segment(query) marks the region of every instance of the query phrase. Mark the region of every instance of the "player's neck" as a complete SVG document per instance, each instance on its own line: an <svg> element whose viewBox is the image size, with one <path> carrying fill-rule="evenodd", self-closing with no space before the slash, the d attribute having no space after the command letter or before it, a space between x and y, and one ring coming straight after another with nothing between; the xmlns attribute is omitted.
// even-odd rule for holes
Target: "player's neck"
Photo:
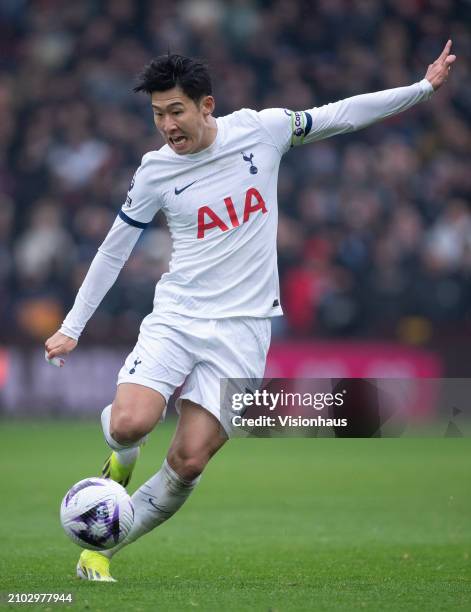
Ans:
<svg viewBox="0 0 471 612"><path fill-rule="evenodd" d="M218 130L217 123L215 117L209 116L200 145L194 153L198 153L208 148L213 144L216 139Z"/></svg>

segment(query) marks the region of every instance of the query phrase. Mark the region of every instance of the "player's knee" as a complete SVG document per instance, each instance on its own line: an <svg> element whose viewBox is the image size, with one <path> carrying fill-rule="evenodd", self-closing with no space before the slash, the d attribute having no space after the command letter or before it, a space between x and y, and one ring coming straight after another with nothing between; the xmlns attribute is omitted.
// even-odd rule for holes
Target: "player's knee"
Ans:
<svg viewBox="0 0 471 612"><path fill-rule="evenodd" d="M196 478L202 473L208 462L210 457L209 453L200 450L198 451L194 451L182 449L170 449L167 459L170 465L177 473L180 476L186 480L193 480Z"/></svg>
<svg viewBox="0 0 471 612"><path fill-rule="evenodd" d="M116 414L112 414L110 426L110 433L112 438L117 442L124 445L131 443L136 442L145 436L148 432L148 428L147 423L131 412L123 410L121 410Z"/></svg>

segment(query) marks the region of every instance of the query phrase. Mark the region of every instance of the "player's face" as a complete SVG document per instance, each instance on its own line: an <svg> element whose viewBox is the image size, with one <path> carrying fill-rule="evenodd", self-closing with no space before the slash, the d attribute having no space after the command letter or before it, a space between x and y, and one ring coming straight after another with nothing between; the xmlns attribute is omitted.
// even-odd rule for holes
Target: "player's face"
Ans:
<svg viewBox="0 0 471 612"><path fill-rule="evenodd" d="M211 114L214 109L214 98L210 96L205 96L197 103L190 99L178 86L164 92L153 92L151 98L155 125L167 143L177 154L181 155L198 152L208 147L214 138L214 126L211 120Z"/></svg>

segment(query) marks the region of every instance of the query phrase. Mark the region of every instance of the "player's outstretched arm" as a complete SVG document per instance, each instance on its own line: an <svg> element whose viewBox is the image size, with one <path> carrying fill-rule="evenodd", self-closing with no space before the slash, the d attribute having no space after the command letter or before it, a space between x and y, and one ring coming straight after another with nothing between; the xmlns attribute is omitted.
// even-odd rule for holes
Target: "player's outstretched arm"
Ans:
<svg viewBox="0 0 471 612"><path fill-rule="evenodd" d="M97 253L77 294L73 307L67 315L61 327L45 344L47 359L56 358L54 365L63 365L58 358L71 352L76 346L79 338L88 321L116 280L122 268L126 262L143 230L150 222L160 206L160 201L156 196L156 173L154 169L152 155L146 154L132 180L125 203L104 241Z"/></svg>
<svg viewBox="0 0 471 612"><path fill-rule="evenodd" d="M446 81L451 65L456 61L456 56L450 53L452 43L449 39L438 59L428 66L425 77L420 81L411 85L358 95L318 107L301 111L290 111L286 109L265 109L259 113L259 119L283 155L291 147L310 143L336 135L355 131L402 112L423 101L429 99L438 88Z"/></svg>
<svg viewBox="0 0 471 612"><path fill-rule="evenodd" d="M86 324L116 280L140 235L143 230L131 226L124 222L118 217L97 253L79 290L72 308L58 331L45 342L46 356L49 359L66 355L76 348L79 337Z"/></svg>
<svg viewBox="0 0 471 612"><path fill-rule="evenodd" d="M447 79L452 65L456 61L456 56L450 53L452 44L452 40L448 40L440 56L431 64L428 67L425 77L430 83L435 91L439 89Z"/></svg>
<svg viewBox="0 0 471 612"><path fill-rule="evenodd" d="M312 130L303 138L302 143L306 143L337 134L359 130L376 122L404 111L418 103L430 98L435 90L439 88L447 78L450 67L457 58L450 53L452 43L449 39L437 60L429 66L424 79L411 85L356 96L307 111L312 113Z"/></svg>

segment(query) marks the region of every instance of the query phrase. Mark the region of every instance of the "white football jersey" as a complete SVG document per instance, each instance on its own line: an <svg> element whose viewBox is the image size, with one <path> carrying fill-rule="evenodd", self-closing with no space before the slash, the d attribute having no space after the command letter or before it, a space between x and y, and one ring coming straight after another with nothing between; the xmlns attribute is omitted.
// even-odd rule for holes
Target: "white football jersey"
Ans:
<svg viewBox="0 0 471 612"><path fill-rule="evenodd" d="M277 219L277 179L281 156L289 146L289 141L281 146L264 125L261 113L245 109L217 119L217 136L211 146L201 152L182 156L175 153L166 145L159 150L146 154L134 178L120 216L123 221L143 227L150 222L160 208L165 214L173 242L173 251L168 273L164 274L156 287L154 307L162 311L171 311L198 317L213 318L240 316L264 317L281 314L276 251ZM286 117L286 124L290 125L291 113L275 111Z"/></svg>
<svg viewBox="0 0 471 612"><path fill-rule="evenodd" d="M400 112L431 96L434 88L424 79L413 85L357 96L305 111L292 111L285 109L269 109L258 112L246 108L217 119L217 137L210 147L196 154L178 155L166 145L145 155L134 177L124 205L92 264L74 303L61 328L62 333L77 339L89 318L114 282L141 233L160 209L165 213L173 241L173 251L169 272L163 275L156 288L154 308L204 318L216 318L242 316L267 317L283 314L280 303L276 248L277 220L277 178L281 157L291 147L362 128L374 122Z"/></svg>

